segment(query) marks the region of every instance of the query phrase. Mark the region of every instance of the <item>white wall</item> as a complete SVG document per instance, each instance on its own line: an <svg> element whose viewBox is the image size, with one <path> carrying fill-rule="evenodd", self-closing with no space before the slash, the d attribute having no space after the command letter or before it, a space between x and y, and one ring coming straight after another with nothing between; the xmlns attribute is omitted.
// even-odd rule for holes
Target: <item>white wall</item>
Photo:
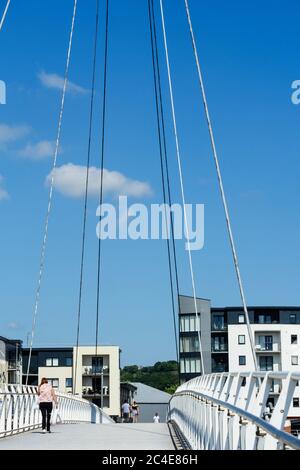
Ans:
<svg viewBox="0 0 300 470"><path fill-rule="evenodd" d="M48 379L58 379L59 381L59 391L63 393L67 393L72 392L72 387L67 389L66 384L66 379L68 378L72 378L72 367L39 367L39 384L44 376Z"/></svg>
<svg viewBox="0 0 300 470"><path fill-rule="evenodd" d="M109 407L104 407L104 411L108 414L118 416L120 415L120 376L119 359L120 349L116 346L99 346L98 349L97 354L104 357L104 366L109 366L109 375L108 379L109 393ZM91 357L95 355L95 346L87 347L83 346L78 348L77 376L75 393L82 395L82 389L87 387L83 383L83 377L86 382L86 378L83 375L83 367L91 365ZM73 351L74 363L75 368L75 360L77 351L75 347ZM105 376L105 385L107 380Z"/></svg>
<svg viewBox="0 0 300 470"><path fill-rule="evenodd" d="M279 352L256 352L257 361L259 366L259 357L269 355L273 357L273 371L279 371L300 372L300 325L294 324L289 324L285 325L281 324L253 324L251 326L255 339L255 345L259 344L258 336L263 335L273 335L274 350ZM228 342L229 364L229 371L245 371L254 370L254 363L249 340L247 326L244 324L228 325ZM289 417L300 417L300 408L295 408L292 406L289 411ZM245 335L246 345L238 345L238 335ZM291 356L298 356L298 366L291 366ZM240 366L239 364L239 356L246 356L246 366ZM298 344L294 345L291 344L291 335L298 335ZM295 388L294 398L300 398L300 386Z"/></svg>
<svg viewBox="0 0 300 470"><path fill-rule="evenodd" d="M7 371L6 352L6 347L4 341L0 340L0 384L2 383L6 383L7 379Z"/></svg>

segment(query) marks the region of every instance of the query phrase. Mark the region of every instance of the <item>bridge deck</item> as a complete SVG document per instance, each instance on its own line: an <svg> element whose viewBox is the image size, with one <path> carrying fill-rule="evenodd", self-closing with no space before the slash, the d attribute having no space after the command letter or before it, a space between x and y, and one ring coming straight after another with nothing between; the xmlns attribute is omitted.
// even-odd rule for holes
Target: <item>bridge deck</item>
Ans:
<svg viewBox="0 0 300 470"><path fill-rule="evenodd" d="M104 425L82 424L73 424L71 425L57 425L52 427L52 433L43 435L40 429L30 432L10 437L4 439L0 439L0 450L153 450L175 450L166 424L108 424Z"/></svg>

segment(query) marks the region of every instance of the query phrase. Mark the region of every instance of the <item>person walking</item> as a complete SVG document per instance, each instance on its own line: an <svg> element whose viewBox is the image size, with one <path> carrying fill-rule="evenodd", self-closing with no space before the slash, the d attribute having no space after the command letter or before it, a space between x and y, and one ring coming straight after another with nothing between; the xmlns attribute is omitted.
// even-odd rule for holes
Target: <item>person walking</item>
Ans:
<svg viewBox="0 0 300 470"><path fill-rule="evenodd" d="M127 400L125 400L122 406L122 414L123 422L128 423L130 414L130 406Z"/></svg>
<svg viewBox="0 0 300 470"><path fill-rule="evenodd" d="M139 412L139 408L136 402L134 400L131 406L131 414L133 419L133 423L137 423L138 421Z"/></svg>
<svg viewBox="0 0 300 470"><path fill-rule="evenodd" d="M38 392L37 392L39 399L38 398L39 406L40 410L42 414L42 433L47 433L45 432L51 433L50 427L51 425L51 415L53 408L53 404L54 402L57 408L57 398L54 390L46 378L42 378L41 383L38 388Z"/></svg>
<svg viewBox="0 0 300 470"><path fill-rule="evenodd" d="M155 413L155 416L153 418L153 422L157 424L160 423L160 418L158 413Z"/></svg>

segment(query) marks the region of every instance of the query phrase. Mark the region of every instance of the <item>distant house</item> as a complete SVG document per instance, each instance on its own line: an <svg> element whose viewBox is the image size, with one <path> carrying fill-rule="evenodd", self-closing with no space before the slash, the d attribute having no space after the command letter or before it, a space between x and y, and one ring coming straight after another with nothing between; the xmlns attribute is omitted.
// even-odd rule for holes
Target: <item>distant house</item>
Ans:
<svg viewBox="0 0 300 470"><path fill-rule="evenodd" d="M153 422L153 417L157 412L161 418L161 422L166 422L166 418L168 409L168 405L171 395L167 393L144 384L140 383L132 383L133 386L137 388L134 399L139 406L140 410L139 422L145 423L149 422Z"/></svg>

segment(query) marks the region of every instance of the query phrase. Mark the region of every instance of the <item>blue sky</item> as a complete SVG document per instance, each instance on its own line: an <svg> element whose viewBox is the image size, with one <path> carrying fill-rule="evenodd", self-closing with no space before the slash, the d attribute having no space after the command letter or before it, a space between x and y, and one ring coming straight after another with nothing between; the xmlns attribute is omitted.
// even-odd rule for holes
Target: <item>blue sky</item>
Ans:
<svg viewBox="0 0 300 470"><path fill-rule="evenodd" d="M299 211L299 131L300 107L291 103L291 83L300 77L299 52L299 2L271 0L234 1L189 0L202 63L238 251L248 304L269 305L298 305L299 261L298 236L300 224ZM51 142L55 141L60 97L59 90L49 86L49 75L63 76L73 0L39 1L27 2L13 1L0 37L0 78L7 84L7 104L0 107L0 334L26 340L31 324L44 219L48 195L45 179L51 170ZM162 203L147 6L146 0L111 0L111 18L109 59L106 170L120 172L129 179L148 183L153 195L142 194L139 198L130 198L131 202ZM184 9L184 0L165 0L165 10L187 202L205 204L205 248L194 255L197 295L212 299L213 306L236 305L240 303L202 105ZM103 272L101 310L101 343L121 345L123 363L146 364L175 357L168 275L166 246L164 241L108 241L103 244ZM36 345L71 345L75 342L79 276L81 225L83 198L67 197L56 190L53 202L45 271L36 335ZM85 165L86 157L95 1L79 1L69 80L78 87L67 95L59 160L58 165ZM90 197L89 201L81 344L93 344L94 338L97 239L95 235L97 198ZM179 186L160 26L158 22L172 188L175 201L180 202ZM104 2L102 2L101 26L92 166L99 167L99 140L104 22ZM191 295L187 254L182 243L178 243L181 293ZM0 9L7 2L0 0Z"/></svg>

